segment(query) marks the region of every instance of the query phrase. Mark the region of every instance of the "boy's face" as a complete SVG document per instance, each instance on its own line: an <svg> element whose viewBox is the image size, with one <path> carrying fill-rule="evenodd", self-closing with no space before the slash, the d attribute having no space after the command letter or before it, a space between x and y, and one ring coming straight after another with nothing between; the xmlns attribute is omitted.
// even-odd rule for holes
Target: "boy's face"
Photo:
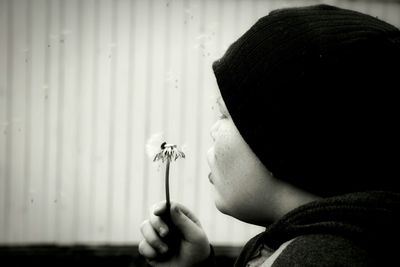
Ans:
<svg viewBox="0 0 400 267"><path fill-rule="evenodd" d="M211 183L215 190L215 203L218 209L222 212L243 221L251 223L257 223L262 220L265 221L265 215L260 212L263 208L259 206L268 203L268 198L272 198L274 187L274 179L269 172L253 152L241 136L231 118L222 98L220 96L217 101L221 115L219 119L211 128L211 136L213 140L213 145L209 150L207 154L207 159L211 172L209 176ZM264 210L269 208L264 206Z"/></svg>

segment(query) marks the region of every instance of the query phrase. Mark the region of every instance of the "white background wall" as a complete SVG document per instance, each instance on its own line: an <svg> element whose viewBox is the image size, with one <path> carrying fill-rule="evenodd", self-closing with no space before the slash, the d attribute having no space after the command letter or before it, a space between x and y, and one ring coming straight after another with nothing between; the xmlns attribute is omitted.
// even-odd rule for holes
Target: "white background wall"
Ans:
<svg viewBox="0 0 400 267"><path fill-rule="evenodd" d="M145 152L145 143L153 133L163 132L168 141L187 146L187 158L171 165L171 197L195 211L213 243L239 245L262 229L244 224L220 214L214 207L211 187L207 179L208 171L205 154L211 143L209 129L216 118L215 98L217 91L210 64L222 55L226 48L258 19L273 9L280 7L324 2L363 11L400 26L400 7L398 1L289 1L233 0L229 1L137 0L86 0L0 0L0 244L36 243L133 244L140 240L139 224L147 217L152 204L164 198L163 169L152 163Z"/></svg>

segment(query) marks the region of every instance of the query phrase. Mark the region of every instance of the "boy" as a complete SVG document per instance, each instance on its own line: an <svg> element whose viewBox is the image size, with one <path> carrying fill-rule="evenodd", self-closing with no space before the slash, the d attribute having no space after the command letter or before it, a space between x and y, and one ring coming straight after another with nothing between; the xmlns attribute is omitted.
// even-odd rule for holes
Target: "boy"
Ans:
<svg viewBox="0 0 400 267"><path fill-rule="evenodd" d="M234 266L384 266L396 258L395 248L389 245L390 240L399 238L400 197L396 171L399 134L396 125L398 120L397 71L396 65L400 62L400 31L395 27L368 15L327 5L276 10L262 18L232 45L221 59L212 64L220 92L219 105L221 117L210 130L214 143L207 156L211 172L209 178L215 190L215 204L220 211L245 222L266 226L266 231L247 242ZM170 249L163 239L168 233L168 227L160 218L165 208L163 204L156 206L150 218L142 224L143 239L138 250L154 266L209 266L213 264L212 250L197 218L184 206L174 203L171 210L172 220L181 233L180 250L166 260L159 257Z"/></svg>

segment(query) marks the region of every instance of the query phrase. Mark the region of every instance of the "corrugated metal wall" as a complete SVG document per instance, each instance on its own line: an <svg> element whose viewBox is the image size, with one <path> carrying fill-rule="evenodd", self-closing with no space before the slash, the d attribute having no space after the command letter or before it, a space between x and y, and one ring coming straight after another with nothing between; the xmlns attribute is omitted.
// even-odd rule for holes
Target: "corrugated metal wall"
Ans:
<svg viewBox="0 0 400 267"><path fill-rule="evenodd" d="M123 0L86 1L70 0L0 0L0 244L31 243L137 243L140 239L139 225L147 216L151 205L164 198L162 168L152 163L145 153L145 142L154 133L163 132L168 141L187 145L187 158L171 165L171 198L193 209L200 219L212 242L222 244L240 244L261 229L240 223L216 212L207 178L208 171L205 154L211 142L208 131L216 117L214 103L217 89L211 69L211 62L221 56L229 45L261 16L278 7L325 2L366 12L400 26L400 8L398 2L386 1L243 1Z"/></svg>

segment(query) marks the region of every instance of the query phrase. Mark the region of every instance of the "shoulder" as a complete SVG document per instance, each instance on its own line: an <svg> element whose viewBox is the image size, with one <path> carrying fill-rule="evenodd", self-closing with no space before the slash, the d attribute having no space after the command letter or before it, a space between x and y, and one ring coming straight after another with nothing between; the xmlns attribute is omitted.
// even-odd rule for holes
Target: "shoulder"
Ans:
<svg viewBox="0 0 400 267"><path fill-rule="evenodd" d="M284 248L272 264L273 267L290 266L371 266L373 262L368 252L353 241L339 236L331 235L306 235L297 237Z"/></svg>

